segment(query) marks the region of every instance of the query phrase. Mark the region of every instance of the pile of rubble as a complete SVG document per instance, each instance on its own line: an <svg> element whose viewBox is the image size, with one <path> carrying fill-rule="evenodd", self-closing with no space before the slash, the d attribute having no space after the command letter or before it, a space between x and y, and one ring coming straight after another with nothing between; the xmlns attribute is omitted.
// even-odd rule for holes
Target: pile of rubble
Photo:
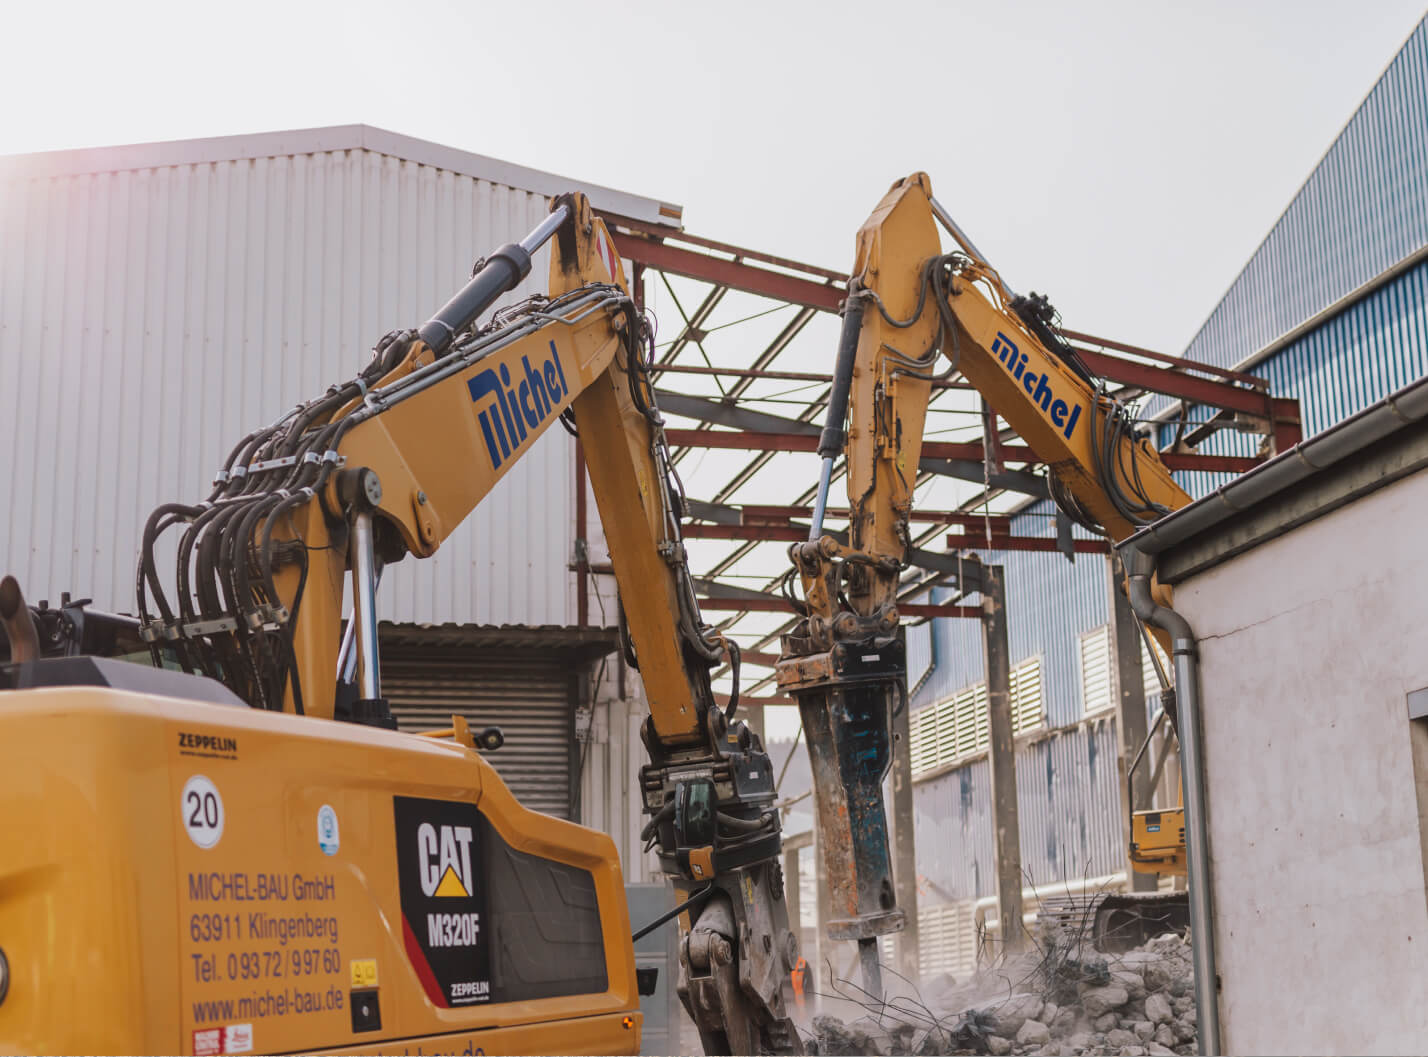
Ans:
<svg viewBox="0 0 1428 1057"><path fill-rule="evenodd" d="M960 984L949 976L926 982L916 993L894 997L881 1006L861 1001L864 1014L844 1019L829 1014L815 1015L805 1029L809 1051L821 1054L877 1054L925 1057L944 1054L1039 1055L1116 1054L1130 1056L1197 1053L1191 957L1188 942L1171 932L1131 951L1114 954L1085 950L1062 939L1047 940L1036 952L1003 962ZM856 1004L839 1008L857 1014Z"/></svg>

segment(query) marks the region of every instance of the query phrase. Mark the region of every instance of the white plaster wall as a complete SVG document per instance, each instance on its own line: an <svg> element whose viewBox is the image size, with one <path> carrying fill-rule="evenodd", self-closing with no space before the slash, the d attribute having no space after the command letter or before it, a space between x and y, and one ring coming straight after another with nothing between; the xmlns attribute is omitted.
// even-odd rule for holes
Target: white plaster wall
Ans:
<svg viewBox="0 0 1428 1057"><path fill-rule="evenodd" d="M1428 474L1419 473L1179 585L1174 600L1201 642L1209 822L1225 1053L1423 1053L1428 1037L1428 907L1405 695L1428 684L1428 573L1422 524L1428 512Z"/></svg>

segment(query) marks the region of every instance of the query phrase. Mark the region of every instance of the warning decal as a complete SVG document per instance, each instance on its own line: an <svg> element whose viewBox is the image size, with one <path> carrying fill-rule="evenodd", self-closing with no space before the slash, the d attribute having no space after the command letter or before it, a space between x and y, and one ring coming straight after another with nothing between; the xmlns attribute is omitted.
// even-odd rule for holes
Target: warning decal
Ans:
<svg viewBox="0 0 1428 1057"><path fill-rule="evenodd" d="M394 797L394 811L398 874L406 952L432 1003L445 1007L490 1001L488 938L486 934L487 899L478 878L481 861L481 818L474 805L461 802Z"/></svg>

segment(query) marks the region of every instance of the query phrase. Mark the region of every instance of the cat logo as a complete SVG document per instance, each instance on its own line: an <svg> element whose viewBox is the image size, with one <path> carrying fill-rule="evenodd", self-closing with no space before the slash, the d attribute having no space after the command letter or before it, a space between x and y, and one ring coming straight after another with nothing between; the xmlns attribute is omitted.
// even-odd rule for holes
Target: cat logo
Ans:
<svg viewBox="0 0 1428 1057"><path fill-rule="evenodd" d="M422 891L428 897L470 898L474 891L471 868L471 847L473 832L470 826L442 825L438 828L429 823L422 823L417 830L418 860Z"/></svg>

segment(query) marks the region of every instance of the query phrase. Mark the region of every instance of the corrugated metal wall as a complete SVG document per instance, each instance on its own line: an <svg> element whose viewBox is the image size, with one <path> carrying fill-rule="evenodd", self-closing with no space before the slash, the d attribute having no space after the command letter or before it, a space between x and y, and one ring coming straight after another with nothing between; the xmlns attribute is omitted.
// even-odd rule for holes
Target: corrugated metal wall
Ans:
<svg viewBox="0 0 1428 1057"><path fill-rule="evenodd" d="M1122 843L1115 721L1106 716L1019 747L1016 758L1021 857L1025 884L1040 884L1113 874L1124 868L1126 850ZM914 804L919 882L925 886L932 903L973 899L995 894L996 886L989 765L984 758L914 786Z"/></svg>
<svg viewBox="0 0 1428 1057"><path fill-rule="evenodd" d="M1428 260L1424 260L1259 364L1254 372L1269 381L1274 394L1299 399L1305 437L1321 432L1428 372ZM1199 448L1209 454L1253 454L1260 437L1220 431ZM1191 495L1200 497L1229 480L1229 474L1181 473L1174 476ZM1171 425L1160 428L1161 443L1168 443L1176 430ZM1194 422L1208 416L1204 409L1191 409Z"/></svg>
<svg viewBox="0 0 1428 1057"><path fill-rule="evenodd" d="M1037 655L1042 659L1042 681L1047 725L1055 727L1077 722L1082 715L1077 634L1067 629L1087 630L1108 621L1105 558L1080 553L1073 563L1057 553L987 552L983 557L988 564L1001 564L1006 570L1008 636L1012 666ZM930 645L920 645L911 655L932 668L911 701L914 708L942 699L986 677L981 622L969 619L940 619L931 622ZM1054 537L1054 509L1049 500L1036 503L1014 519L1012 531L1018 535ZM1073 530L1079 538L1088 535L1078 527ZM916 632L926 643L927 632ZM917 639L909 633L910 646Z"/></svg>
<svg viewBox="0 0 1428 1057"><path fill-rule="evenodd" d="M1428 244L1428 58L1428 20L1422 20L1185 351L1188 357L1228 367L1234 366Z"/></svg>
<svg viewBox="0 0 1428 1057"><path fill-rule="evenodd" d="M420 324L465 280L477 255L526 234L546 213L546 201L537 195L371 151L343 150L222 162L45 176L42 156L0 170L0 438L7 453L0 470L0 564L15 572L34 599L69 589L120 611L132 611L135 554L142 520L161 501L202 499L224 455L243 434L356 372L384 331ZM573 449L559 429L550 432L429 562L406 561L383 577L380 617L396 621L573 624L573 581L566 569L573 537ZM519 296L544 288L547 264L542 252ZM113 158L133 166L137 148Z"/></svg>

